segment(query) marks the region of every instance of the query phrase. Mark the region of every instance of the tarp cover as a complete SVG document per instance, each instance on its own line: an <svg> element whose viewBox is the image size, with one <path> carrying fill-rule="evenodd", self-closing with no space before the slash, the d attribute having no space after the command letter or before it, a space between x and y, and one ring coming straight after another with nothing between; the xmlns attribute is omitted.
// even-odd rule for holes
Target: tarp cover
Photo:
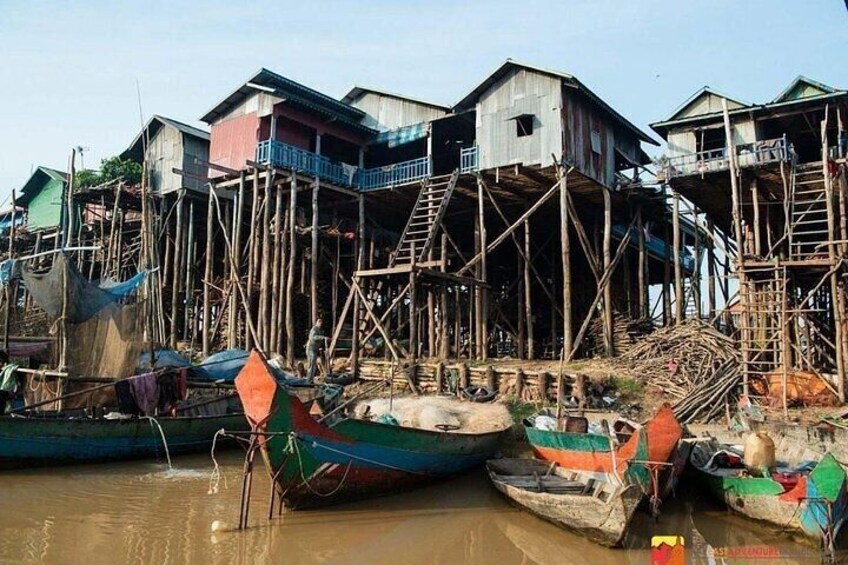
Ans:
<svg viewBox="0 0 848 565"><path fill-rule="evenodd" d="M35 301L53 318L62 316L63 294L63 273L67 273L67 322L72 323L80 323L86 321L107 306L121 301L133 293L143 281L146 273L140 272L129 280L119 283L104 281L97 285L85 279L64 254L58 254L49 272L42 274L35 274L28 266L22 266L21 273L24 283Z"/></svg>
<svg viewBox="0 0 848 565"><path fill-rule="evenodd" d="M194 373L214 381L222 380L228 382L232 382L247 362L249 354L247 351L240 349L227 349L211 355L201 362Z"/></svg>
<svg viewBox="0 0 848 565"><path fill-rule="evenodd" d="M191 362L175 350L164 348L154 351L155 362L153 367L151 367L150 358L150 351L147 350L141 353L138 359L138 369L144 371L149 371L154 369L177 368L177 369L191 367Z"/></svg>

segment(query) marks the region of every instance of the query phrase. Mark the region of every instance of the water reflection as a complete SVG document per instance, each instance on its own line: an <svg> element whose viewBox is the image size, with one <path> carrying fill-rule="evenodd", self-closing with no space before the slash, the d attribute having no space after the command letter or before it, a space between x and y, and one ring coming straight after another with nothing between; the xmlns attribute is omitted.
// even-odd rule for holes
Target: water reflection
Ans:
<svg viewBox="0 0 848 565"><path fill-rule="evenodd" d="M774 547L785 557L767 563L819 563L817 552L724 512L698 491L686 493L683 502L667 503L658 523L640 513L622 551L605 549L509 506L487 483L482 471L412 493L323 510L288 513L270 522L266 519L269 483L260 471L256 476L249 532L210 531L214 520L230 525L236 524L242 460L236 452L222 458L222 478L218 494L209 494L211 462L206 456L177 459L173 471L164 465L131 463L0 474L0 563L210 563L284 563L396 564L400 563L541 564L650 563L650 535L684 535L692 563L708 563L709 548Z"/></svg>

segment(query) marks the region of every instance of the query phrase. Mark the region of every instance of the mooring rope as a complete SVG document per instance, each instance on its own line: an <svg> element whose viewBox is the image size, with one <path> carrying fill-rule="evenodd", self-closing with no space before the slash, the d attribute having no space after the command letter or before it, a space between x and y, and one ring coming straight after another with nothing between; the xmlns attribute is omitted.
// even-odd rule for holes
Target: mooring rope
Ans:
<svg viewBox="0 0 848 565"><path fill-rule="evenodd" d="M353 459L349 459L346 470L339 483L334 489L327 493L322 493L315 490L310 484L304 473L303 465L296 434L292 433L289 437L289 441L285 449L289 453L293 452L296 456L298 461L299 472L303 483L309 491L318 496L323 497L329 497L334 495L341 489L345 482L352 465Z"/></svg>

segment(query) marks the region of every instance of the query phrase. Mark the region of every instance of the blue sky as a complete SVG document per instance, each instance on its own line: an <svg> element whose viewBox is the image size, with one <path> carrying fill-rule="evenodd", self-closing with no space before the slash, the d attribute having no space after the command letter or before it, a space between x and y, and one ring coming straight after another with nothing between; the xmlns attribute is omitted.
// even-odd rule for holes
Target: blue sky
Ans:
<svg viewBox="0 0 848 565"><path fill-rule="evenodd" d="M406 1L202 2L39 2L0 0L0 200L25 182L34 164L66 169L71 147L86 146L85 166L96 166L101 158L124 150L140 127L136 82L140 87L144 117L156 112L191 124L262 65L339 98L354 84L377 87L445 104L454 104L507 57L572 73L638 126L667 117L684 99L705 84L752 103L770 100L799 73L837 87L848 87L848 12L843 0L766 1L579 0L502 2Z"/></svg>

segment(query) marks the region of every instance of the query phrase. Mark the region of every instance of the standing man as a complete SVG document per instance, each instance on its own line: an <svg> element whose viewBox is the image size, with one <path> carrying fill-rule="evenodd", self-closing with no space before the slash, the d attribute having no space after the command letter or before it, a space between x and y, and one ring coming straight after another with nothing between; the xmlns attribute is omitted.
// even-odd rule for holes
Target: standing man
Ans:
<svg viewBox="0 0 848 565"><path fill-rule="evenodd" d="M0 414L6 413L11 407L17 388L16 372L19 366L15 364L11 364L9 354L4 350L0 350Z"/></svg>
<svg viewBox="0 0 848 565"><path fill-rule="evenodd" d="M322 330L322 319L318 318L309 333L306 345L307 362L308 366L307 373L307 379L313 383L317 370L317 364L320 353L324 343L324 336Z"/></svg>

